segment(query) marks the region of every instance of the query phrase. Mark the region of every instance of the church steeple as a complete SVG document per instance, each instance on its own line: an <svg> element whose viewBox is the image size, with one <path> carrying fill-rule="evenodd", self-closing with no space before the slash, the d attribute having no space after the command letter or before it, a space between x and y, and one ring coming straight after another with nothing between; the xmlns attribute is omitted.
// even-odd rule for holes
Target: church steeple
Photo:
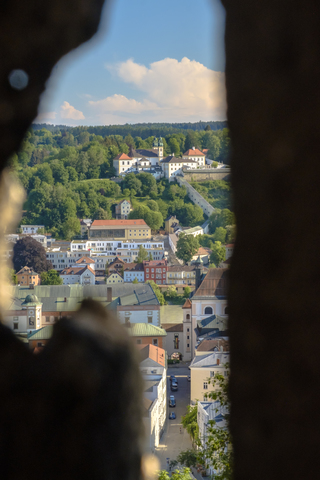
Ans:
<svg viewBox="0 0 320 480"><path fill-rule="evenodd" d="M157 137L154 137L153 147L156 148L158 147L158 142Z"/></svg>

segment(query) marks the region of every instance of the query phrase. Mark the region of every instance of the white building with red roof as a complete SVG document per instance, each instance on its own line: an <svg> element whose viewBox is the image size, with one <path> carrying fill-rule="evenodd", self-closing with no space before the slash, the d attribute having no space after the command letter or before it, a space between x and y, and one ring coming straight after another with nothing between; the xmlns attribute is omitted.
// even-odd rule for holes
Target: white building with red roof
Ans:
<svg viewBox="0 0 320 480"><path fill-rule="evenodd" d="M196 161L199 167L204 167L205 165L205 154L201 151L198 149L194 147L191 148L193 149L189 149L184 153L182 158L185 159Z"/></svg>
<svg viewBox="0 0 320 480"><path fill-rule="evenodd" d="M113 165L115 169L116 173L117 177L118 176L125 172L129 169L136 163L136 159L131 157L130 157L124 153L122 153L118 155L113 159Z"/></svg>
<svg viewBox="0 0 320 480"><path fill-rule="evenodd" d="M75 263L75 266L84 268L82 267L90 266L92 270L95 270L95 261L91 258L86 256L82 256L82 257L78 259Z"/></svg>
<svg viewBox="0 0 320 480"><path fill-rule="evenodd" d="M62 271L59 276L63 281L63 285L70 285L74 284L87 285L95 285L95 273L93 269L89 266L83 267L69 267L63 270Z"/></svg>

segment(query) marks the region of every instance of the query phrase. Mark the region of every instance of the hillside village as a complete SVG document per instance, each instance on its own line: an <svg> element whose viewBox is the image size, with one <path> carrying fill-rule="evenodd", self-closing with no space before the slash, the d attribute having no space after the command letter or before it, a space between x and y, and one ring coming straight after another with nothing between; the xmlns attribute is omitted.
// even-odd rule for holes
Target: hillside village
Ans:
<svg viewBox="0 0 320 480"><path fill-rule="evenodd" d="M228 269L233 251L233 236L227 236L229 218L220 224L222 213L194 188L196 180L229 181L230 169L221 164L214 168L204 152L195 147L185 151L182 157L164 156L162 137L154 139L152 149L130 148L129 154L121 153L114 157L113 164L116 175L115 181L125 182L128 175L148 174L158 182L163 178L176 188L183 189L190 203L201 209L203 222L197 225L182 225L177 214L168 213L159 229L153 229L148 222L148 217L138 219L141 208L130 195L114 204L111 218L79 218L79 234L71 239L56 238L46 224L27 224L22 222L17 232L8 234L6 254L17 265L18 249L27 249L28 242L37 245L34 251L41 251L47 266L37 271L32 261L27 264L22 263L12 275L14 285L10 305L4 320L6 325L37 355L51 338L55 323L64 318L71 318L78 310L84 298L93 298L114 314L127 329L140 354L140 370L145 381L144 402L144 419L146 431L146 450L161 455L160 444L165 439L169 421L176 417L170 412L173 405L168 387L179 398L179 388L182 393L180 409L186 410L188 404L198 405L199 431L204 431L208 419L216 418L217 405L207 400L207 394L213 388L208 379L219 373L227 378L229 359L227 287ZM181 376L187 395L172 381L166 381L173 365L180 365L189 374ZM213 467L208 465L205 473L214 473ZM163 457L161 461L165 468L168 460Z"/></svg>

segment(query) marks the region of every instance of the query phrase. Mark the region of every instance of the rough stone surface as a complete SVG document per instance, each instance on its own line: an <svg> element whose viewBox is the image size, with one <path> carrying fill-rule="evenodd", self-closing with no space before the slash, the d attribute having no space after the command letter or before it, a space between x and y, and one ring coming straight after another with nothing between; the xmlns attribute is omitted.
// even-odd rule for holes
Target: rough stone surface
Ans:
<svg viewBox="0 0 320 480"><path fill-rule="evenodd" d="M0 71L0 172L5 165L7 159L19 146L26 131L37 115L37 111L40 95L44 91L46 82L50 75L52 68L61 57L84 42L91 38L96 31L99 23L103 0L51 0L47 2L40 0L2 0L0 8L0 50L1 54ZM9 78L11 72L18 69L23 71L30 77L27 87L21 90L17 90L10 85Z"/></svg>
<svg viewBox="0 0 320 480"><path fill-rule="evenodd" d="M315 478L319 472L320 416L319 402L320 388L320 330L319 259L318 252L320 233L318 214L320 202L319 122L320 90L320 4L315 1L269 0L223 0L227 13L226 28L226 70L228 117L233 147L232 176L237 225L237 240L231 270L230 303L231 382L231 427L234 440L235 464L235 479L258 480Z"/></svg>

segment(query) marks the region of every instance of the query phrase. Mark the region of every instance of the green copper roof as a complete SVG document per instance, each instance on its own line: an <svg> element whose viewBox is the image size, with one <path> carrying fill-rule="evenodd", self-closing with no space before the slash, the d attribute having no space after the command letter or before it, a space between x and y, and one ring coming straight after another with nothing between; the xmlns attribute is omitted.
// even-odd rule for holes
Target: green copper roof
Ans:
<svg viewBox="0 0 320 480"><path fill-rule="evenodd" d="M50 338L51 338L53 331L53 325L48 325L29 334L28 335L28 340L47 340Z"/></svg>
<svg viewBox="0 0 320 480"><path fill-rule="evenodd" d="M162 328L146 323L132 323L129 330L130 335L135 336L165 336L167 335L166 331Z"/></svg>

